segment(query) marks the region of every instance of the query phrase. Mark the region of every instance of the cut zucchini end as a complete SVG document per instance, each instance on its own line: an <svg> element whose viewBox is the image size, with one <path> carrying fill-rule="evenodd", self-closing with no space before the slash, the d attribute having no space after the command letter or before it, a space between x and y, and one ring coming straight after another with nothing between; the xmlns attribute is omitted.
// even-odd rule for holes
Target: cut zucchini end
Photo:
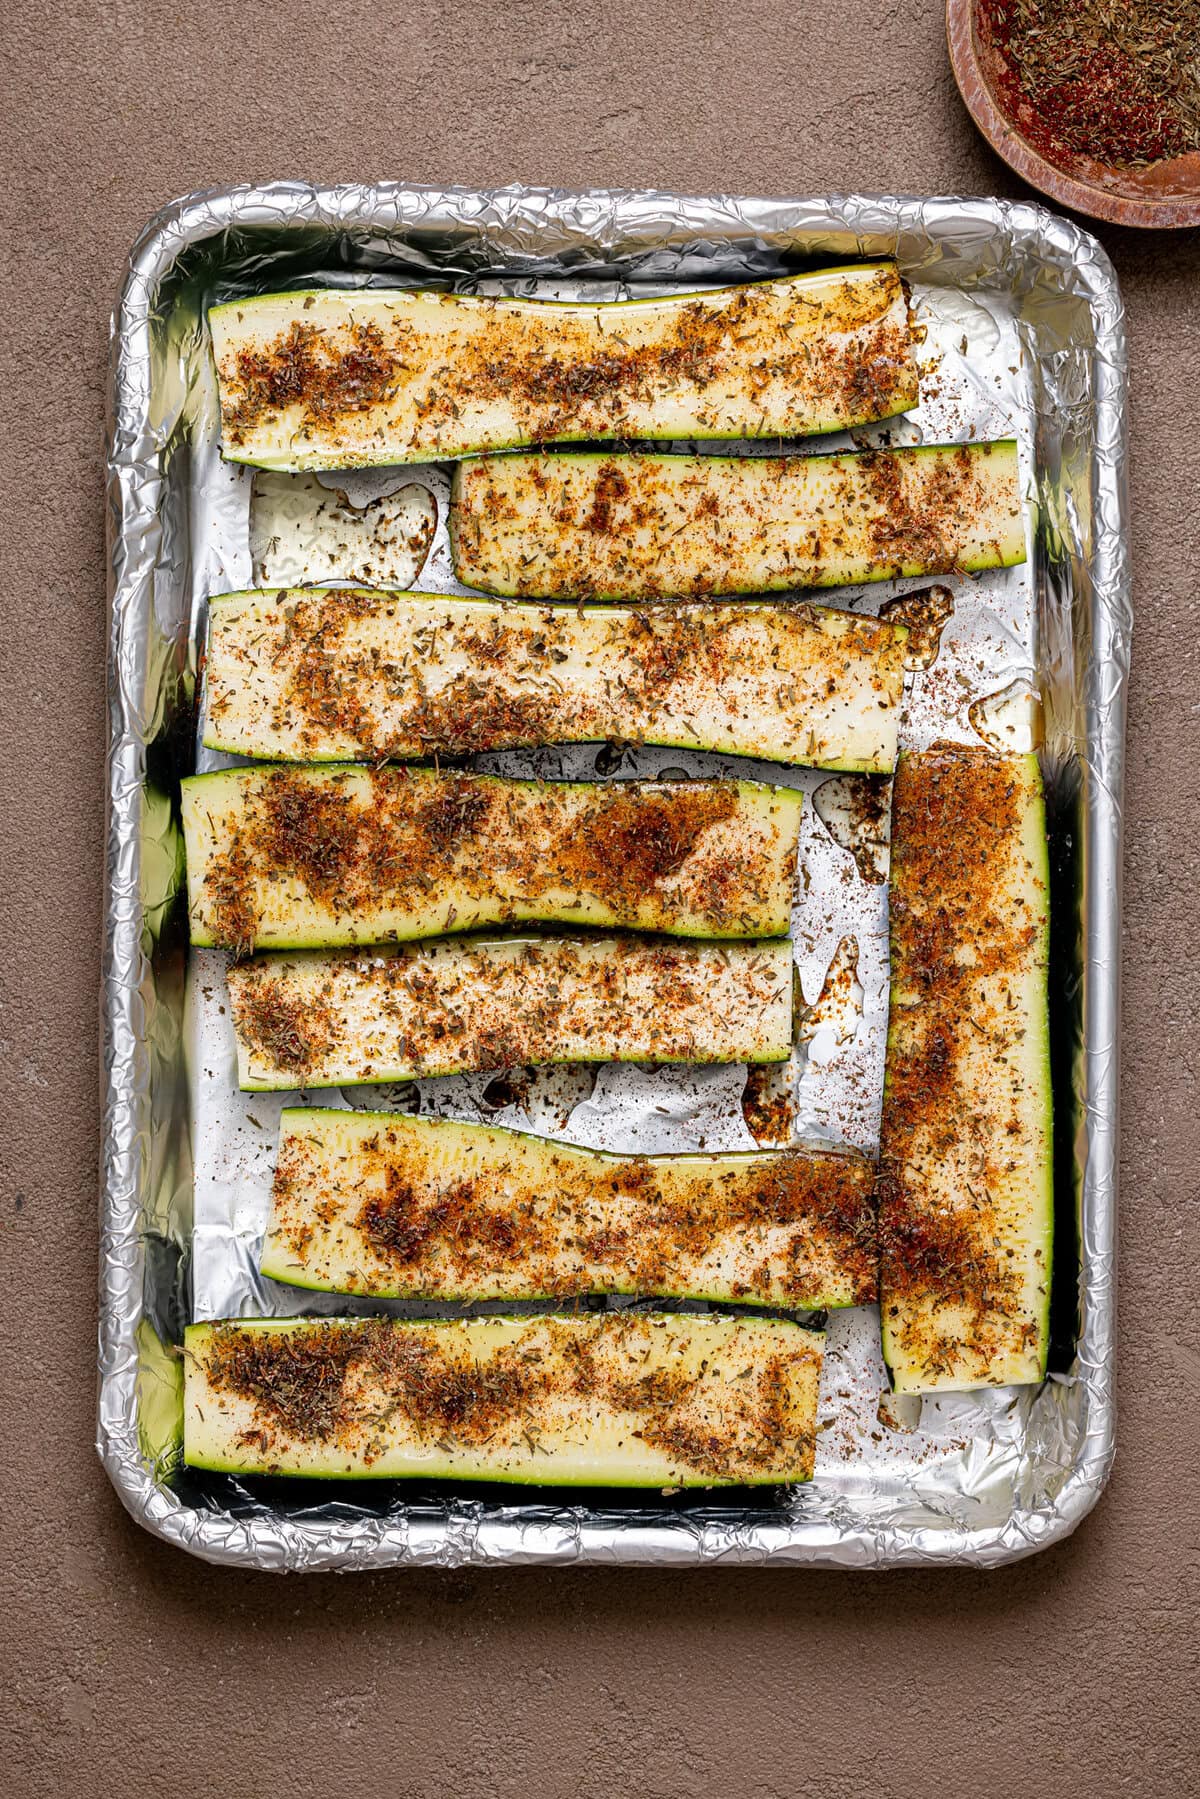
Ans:
<svg viewBox="0 0 1200 1799"><path fill-rule="evenodd" d="M291 630L293 590L273 589L214 598L210 615L205 742L212 747L278 762L375 763L558 743L618 740L746 756L790 766L884 769L893 764L903 684L904 627L815 605L765 601L629 608L521 605L504 599L317 588L293 592L306 632ZM330 719L297 648L310 628L340 638L340 675L356 692L354 727ZM429 649L415 674L405 647L428 636ZM479 634L496 644L496 656L478 664ZM461 692L461 671L475 664L471 694Z"/></svg>
<svg viewBox="0 0 1200 1799"><path fill-rule="evenodd" d="M940 1375L925 1375L901 1362L895 1369L887 1361L887 1352L885 1344L885 1363L888 1367L892 1389L897 1394L921 1396L943 1392L959 1392L1022 1385L1038 1385L1046 1375L1046 1356L1031 1358L1018 1358L975 1371L961 1369Z"/></svg>
<svg viewBox="0 0 1200 1799"><path fill-rule="evenodd" d="M726 942L606 933L583 936L514 933L430 940L376 953L338 951L261 956L229 968L228 978L242 1087L248 1090L366 1085L530 1063L626 1061L713 1064L786 1061L792 1045L793 964L787 938Z"/></svg>
<svg viewBox="0 0 1200 1799"><path fill-rule="evenodd" d="M918 398L919 376L907 299L895 266L871 265L623 302L558 302L410 290L320 290L260 296L215 307L208 313L227 456L259 467L338 468L448 459L542 442L802 435L896 415ZM271 382L280 357L285 380Z"/></svg>
<svg viewBox="0 0 1200 1799"><path fill-rule="evenodd" d="M264 1277L301 1292L323 1293L350 1299L409 1301L450 1306L465 1303L462 1291L456 1288L437 1290L423 1286L416 1291L412 1284L323 1278L302 1266L268 1235L258 1266ZM571 1301L596 1298L639 1299L671 1304L680 1299L722 1308L740 1303L725 1288L697 1289L681 1295L664 1282L651 1289L636 1284L606 1281L569 1295ZM794 1313L843 1311L866 1303L862 1298L824 1288L810 1292L790 1292L785 1296L771 1294L762 1302ZM568 1298L561 1290L547 1286L541 1290L521 1291L521 1304L565 1304ZM483 1302L490 1304L504 1303L500 1296L489 1292Z"/></svg>
<svg viewBox="0 0 1200 1799"><path fill-rule="evenodd" d="M241 1474L341 1477L489 1479L521 1484L631 1487L773 1485L811 1479L823 1337L784 1320L734 1317L612 1313L442 1320L242 1320L190 1326L185 1336L184 1459L193 1466Z"/></svg>
<svg viewBox="0 0 1200 1799"><path fill-rule="evenodd" d="M310 1292L340 1292L349 1297L365 1296L365 1289L347 1283L337 1286L315 1274L291 1255L272 1229L268 1227L259 1260L259 1270L264 1277L294 1288ZM405 1296L399 1291L394 1292L372 1287L368 1296L386 1299L398 1299Z"/></svg>
<svg viewBox="0 0 1200 1799"><path fill-rule="evenodd" d="M813 1310L865 1303L876 1298L875 1168L868 1159L813 1143L783 1149L648 1156L615 1155L497 1125L394 1114L292 1108L283 1118L262 1270L296 1284L377 1297L457 1301L573 1301L593 1293Z"/></svg>
<svg viewBox="0 0 1200 1799"><path fill-rule="evenodd" d="M238 1071L238 1090L249 1092L329 1091L346 1086L371 1087L400 1083L412 1079L438 1079L465 1072L459 1066L425 1067L415 1071L410 1064L400 1064L366 1075L359 1073L326 1077L310 1073L302 1079L283 1076L257 1077L251 1074L239 1044ZM700 1062L677 1056L608 1057L603 1060L629 1066L715 1067L743 1063L749 1066L782 1064L788 1061L791 1051L771 1049L749 1054L743 1052L706 1055ZM545 1067L590 1065L585 1057L567 1056L533 1058L532 1065ZM502 1072L506 1064L498 1064L493 1068L472 1069L466 1072Z"/></svg>
<svg viewBox="0 0 1200 1799"><path fill-rule="evenodd" d="M794 789L744 781L551 782L409 766L369 767L342 763L320 769L271 766L206 773L185 783L183 805L191 912L197 932L235 951L316 949L390 944L531 925L657 932L692 939L751 940L786 935L793 898L803 796Z"/></svg>
<svg viewBox="0 0 1200 1799"><path fill-rule="evenodd" d="M480 592L538 600L573 598L590 601L690 599L791 592L907 576L942 575L1011 565L1025 558L1025 530L1015 442L940 444L811 456L753 457L616 452L532 452L462 461L457 472L452 513L452 552L458 580Z"/></svg>
<svg viewBox="0 0 1200 1799"><path fill-rule="evenodd" d="M883 1346L897 1391L912 1393L1039 1382L1046 1369L1053 1254L1053 1132L1048 1023L1048 858L1041 777L1036 756L1001 755L948 745L900 757L893 797L893 964L882 1141L885 1175L881 1200Z"/></svg>

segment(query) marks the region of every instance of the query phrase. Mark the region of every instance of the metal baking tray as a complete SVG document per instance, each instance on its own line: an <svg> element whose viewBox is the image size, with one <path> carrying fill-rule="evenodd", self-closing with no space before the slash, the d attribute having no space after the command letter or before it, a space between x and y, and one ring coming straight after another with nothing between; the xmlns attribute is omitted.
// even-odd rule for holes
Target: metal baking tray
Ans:
<svg viewBox="0 0 1200 1799"><path fill-rule="evenodd" d="M389 186L319 189L288 183L194 195L165 210L135 244L113 329L109 504L111 586L99 1451L124 1504L147 1529L209 1560L277 1570L543 1562L995 1565L1032 1552L1070 1532L1100 1496L1112 1457L1121 793L1125 688L1131 627L1127 557L1122 306L1110 264L1092 237L1034 205L882 196L775 200L509 189L488 193ZM189 1318L312 1309L314 1299L261 1280L255 1262L270 1174L276 1101L236 1092L219 957L186 952L177 779L195 767L207 594L249 583L249 472L221 463L204 312L213 299L303 283L448 285L472 291L612 296L770 276L822 261L896 255L927 331L922 409L855 437L864 442L1017 434L1030 509L1030 561L1025 568L960 581L935 664L911 677L905 740L1037 741L1047 779L1052 875L1052 1008L1057 1236L1050 1373L1042 1387L925 1399L920 1411L888 1401L872 1309L831 1316L815 1482L780 1494L615 1495L386 1483L341 1488L197 1475L179 1464L179 1339ZM792 1097L801 1129L873 1147L886 1009L886 889L857 879L853 861L810 806L802 853L809 878L793 930L801 981L811 1002L840 946L853 939L858 963L836 985L842 998L796 1052ZM372 1094L366 1102L493 1118L630 1150L747 1144L739 1070L604 1071L495 1087L484 1077ZM489 766L557 773L715 772L721 758L595 749L485 760ZM825 596L870 612L915 583L902 581ZM418 586L454 587L441 525ZM395 479L427 486L443 514L445 469L408 469ZM828 776L749 767L815 791ZM349 495L357 505L389 484L376 475Z"/></svg>

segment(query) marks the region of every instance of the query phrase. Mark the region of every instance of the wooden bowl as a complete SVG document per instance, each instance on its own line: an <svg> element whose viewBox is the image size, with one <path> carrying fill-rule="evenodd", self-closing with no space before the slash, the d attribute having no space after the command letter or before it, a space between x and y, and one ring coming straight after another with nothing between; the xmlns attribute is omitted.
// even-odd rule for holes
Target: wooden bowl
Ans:
<svg viewBox="0 0 1200 1799"><path fill-rule="evenodd" d="M952 66L961 95L977 126L996 152L1025 180L1065 208L1122 225L1150 228L1180 228L1200 225L1200 152L1137 168L1118 168L1083 157L1064 154L1060 165L1048 161L1023 135L1020 122L1005 111L1000 98L1000 53L979 22L979 0L947 0L947 35Z"/></svg>

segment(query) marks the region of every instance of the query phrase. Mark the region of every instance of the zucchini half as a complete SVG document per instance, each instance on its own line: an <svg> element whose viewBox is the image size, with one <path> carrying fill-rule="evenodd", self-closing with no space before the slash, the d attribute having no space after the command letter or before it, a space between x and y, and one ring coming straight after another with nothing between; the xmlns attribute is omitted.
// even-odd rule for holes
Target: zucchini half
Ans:
<svg viewBox="0 0 1200 1799"><path fill-rule="evenodd" d="M612 303L552 302L413 290L320 290L271 294L220 305L209 312L220 397L223 450L228 459L293 470L434 460L521 444L594 438L797 436L885 418L918 403L918 373L905 292L894 264L876 262L707 292Z"/></svg>
<svg viewBox="0 0 1200 1799"><path fill-rule="evenodd" d="M763 1062L786 1060L792 1042L793 964L789 939L729 943L615 936L515 937L431 940L373 954L300 952L259 958L230 967L228 978L238 1050L239 1085L248 1091L376 1083L534 1063L582 1061Z"/></svg>
<svg viewBox="0 0 1200 1799"><path fill-rule="evenodd" d="M679 1487L796 1482L812 1478L822 1336L779 1318L618 1313L448 1320L261 1320L192 1325L185 1332L184 1460L192 1466L247 1475L458 1478L561 1485Z"/></svg>
<svg viewBox="0 0 1200 1799"><path fill-rule="evenodd" d="M488 1125L355 1111L295 1109L283 1112L272 1207L261 1263L263 1274L304 1288L343 1293L450 1301L564 1299L592 1293L750 1302L792 1308L829 1308L867 1303L878 1297L873 1165L860 1155L815 1147L753 1152L628 1156L604 1153Z"/></svg>
<svg viewBox="0 0 1200 1799"><path fill-rule="evenodd" d="M450 523L455 572L463 584L497 595L604 600L755 593L979 570L1025 561L1025 541L1015 441L1003 441L810 456L768 457L673 456L601 453L527 454L481 458L459 464L454 476Z"/></svg>
<svg viewBox="0 0 1200 1799"><path fill-rule="evenodd" d="M613 740L754 756L779 762L867 772L891 772L895 759L907 632L887 621L796 603L735 603L622 609L530 606L429 594L332 589L237 592L211 601L204 742L210 748L288 761L371 760L468 754L508 748Z"/></svg>
<svg viewBox="0 0 1200 1799"><path fill-rule="evenodd" d="M912 1393L1039 1381L1046 1367L1052 1245L1052 1120L1048 1041L1048 864L1042 785L1036 756L1002 756L953 746L901 756L894 785L891 864L892 980L883 1116L880 1221L883 1348L897 1391Z"/></svg>
<svg viewBox="0 0 1200 1799"><path fill-rule="evenodd" d="M790 922L803 794L798 790L730 781L547 783L431 769L335 767L233 770L193 777L181 783L192 941L235 949L317 947L402 940L513 922L559 922L644 929L690 936L745 937L786 934Z"/></svg>

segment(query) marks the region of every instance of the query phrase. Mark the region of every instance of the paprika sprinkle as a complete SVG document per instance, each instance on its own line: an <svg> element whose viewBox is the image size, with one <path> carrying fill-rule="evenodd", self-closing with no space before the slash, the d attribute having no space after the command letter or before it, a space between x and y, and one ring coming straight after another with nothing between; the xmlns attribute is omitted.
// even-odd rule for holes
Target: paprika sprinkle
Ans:
<svg viewBox="0 0 1200 1799"><path fill-rule="evenodd" d="M981 0L980 23L999 57L998 88L1006 110L1035 149L1057 165L1081 156L1116 168L1148 165L1200 150L1200 5L1197 0Z"/></svg>

